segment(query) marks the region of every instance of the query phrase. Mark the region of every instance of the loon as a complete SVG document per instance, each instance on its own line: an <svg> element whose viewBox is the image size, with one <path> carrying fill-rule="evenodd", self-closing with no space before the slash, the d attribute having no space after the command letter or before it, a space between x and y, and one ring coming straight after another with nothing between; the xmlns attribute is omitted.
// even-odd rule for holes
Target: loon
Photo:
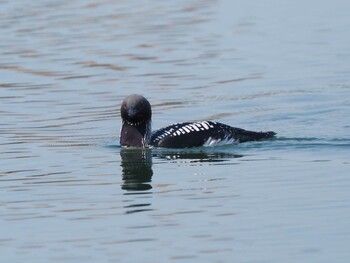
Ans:
<svg viewBox="0 0 350 263"><path fill-rule="evenodd" d="M185 148L220 145L253 141L258 141L272 138L277 134L273 131L263 132L255 132L229 126L228 125L213 121L187 122L174 124L152 132L151 127L151 122L152 116L151 105L147 99L137 94L133 94L126 97L122 103L120 111L121 111L122 125L120 135L120 145L124 147L154 147L177 148Z"/></svg>

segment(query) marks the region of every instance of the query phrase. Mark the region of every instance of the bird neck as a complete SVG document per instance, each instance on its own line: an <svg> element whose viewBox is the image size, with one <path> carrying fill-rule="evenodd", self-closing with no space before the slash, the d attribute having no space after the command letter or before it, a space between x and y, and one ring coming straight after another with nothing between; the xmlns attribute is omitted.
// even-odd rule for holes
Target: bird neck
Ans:
<svg viewBox="0 0 350 263"><path fill-rule="evenodd" d="M150 142L151 132L151 122L150 120L148 121L135 124L130 123L124 120L122 123L122 126L120 136L120 145L122 146L133 147L148 147Z"/></svg>

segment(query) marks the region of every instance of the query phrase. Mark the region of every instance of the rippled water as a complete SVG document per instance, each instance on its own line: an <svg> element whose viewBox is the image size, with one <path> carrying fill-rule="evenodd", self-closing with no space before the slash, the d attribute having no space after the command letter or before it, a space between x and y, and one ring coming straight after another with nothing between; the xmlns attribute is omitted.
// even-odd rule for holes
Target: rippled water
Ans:
<svg viewBox="0 0 350 263"><path fill-rule="evenodd" d="M6 1L0 1L0 188L0 248L2 261L10 262L257 262L347 262L349 258L350 226L349 160L350 152L350 37L348 33L350 1L342 0L328 2L310 1L208 1L183 0L179 1ZM275 130L278 134L276 140L230 146L184 150L159 149L125 150L117 146L120 123L119 107L123 98L130 93L142 93L153 105L153 127L158 128L174 122L211 119L251 130Z"/></svg>

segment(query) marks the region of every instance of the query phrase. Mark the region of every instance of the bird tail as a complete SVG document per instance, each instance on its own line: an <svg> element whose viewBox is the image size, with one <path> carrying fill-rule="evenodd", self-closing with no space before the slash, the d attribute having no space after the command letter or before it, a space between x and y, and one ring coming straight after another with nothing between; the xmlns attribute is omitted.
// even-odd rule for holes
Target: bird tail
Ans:
<svg viewBox="0 0 350 263"><path fill-rule="evenodd" d="M265 140L273 138L276 134L276 133L272 131L264 132L258 132L245 130L243 129L233 128L233 131L236 137L238 138L239 142L258 141Z"/></svg>

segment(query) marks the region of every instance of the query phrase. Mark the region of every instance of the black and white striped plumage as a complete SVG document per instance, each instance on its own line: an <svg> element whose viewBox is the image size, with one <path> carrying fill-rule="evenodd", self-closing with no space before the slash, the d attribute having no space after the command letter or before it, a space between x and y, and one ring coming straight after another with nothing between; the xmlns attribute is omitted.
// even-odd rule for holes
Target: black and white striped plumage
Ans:
<svg viewBox="0 0 350 263"><path fill-rule="evenodd" d="M145 98L139 95L130 95L124 99L121 107L122 125L120 143L122 146L143 147L152 146L156 147L177 148L184 148L220 145L252 141L257 141L271 138L276 134L273 132L255 132L233 127L217 122L212 121L192 122L177 123L155 131L151 133L151 106Z"/></svg>

